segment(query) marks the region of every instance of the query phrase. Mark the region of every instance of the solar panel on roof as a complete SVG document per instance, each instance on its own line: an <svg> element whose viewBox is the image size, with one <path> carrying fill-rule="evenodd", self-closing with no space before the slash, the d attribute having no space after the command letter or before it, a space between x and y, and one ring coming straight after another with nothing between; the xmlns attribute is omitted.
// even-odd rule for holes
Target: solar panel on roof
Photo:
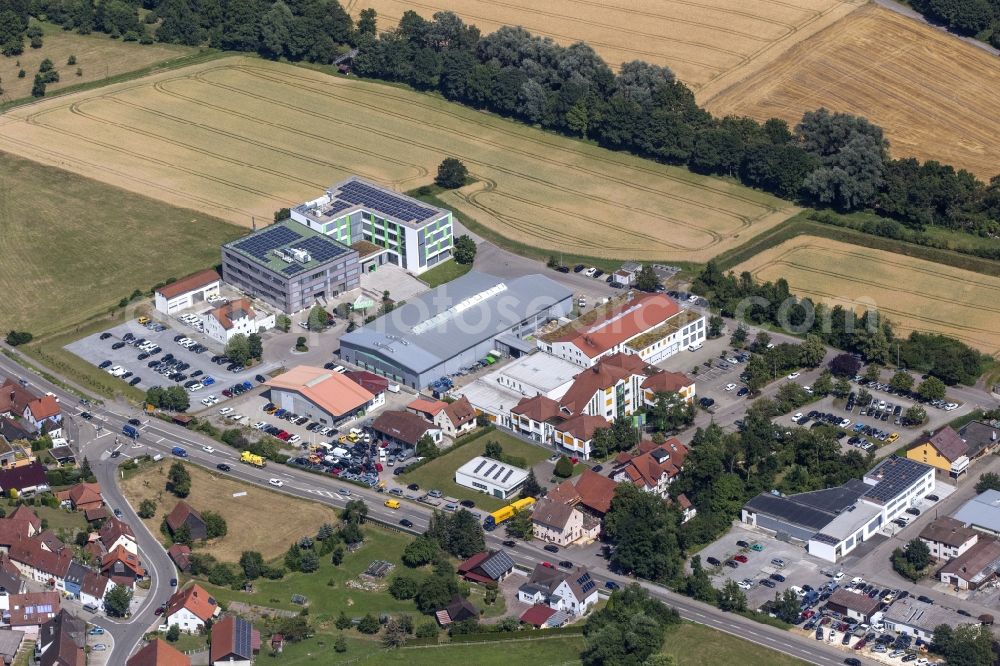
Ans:
<svg viewBox="0 0 1000 666"><path fill-rule="evenodd" d="M234 625L234 642L237 654L241 656L251 656L251 624L247 621L241 618L235 618Z"/></svg>
<svg viewBox="0 0 1000 666"><path fill-rule="evenodd" d="M407 198L390 194L361 182L352 181L341 187L340 198L355 204L362 204L375 210L406 221L417 221L425 219L435 214L435 210L420 205Z"/></svg>
<svg viewBox="0 0 1000 666"><path fill-rule="evenodd" d="M290 264L281 269L283 274L290 275L294 275L306 269L300 265L296 264Z"/></svg>
<svg viewBox="0 0 1000 666"><path fill-rule="evenodd" d="M581 588L583 592L587 592L594 588L597 584L593 581L588 581L581 586Z"/></svg>
<svg viewBox="0 0 1000 666"><path fill-rule="evenodd" d="M497 466L496 462L482 475L485 477L489 477L489 476Z"/></svg>
<svg viewBox="0 0 1000 666"><path fill-rule="evenodd" d="M321 262L325 262L346 252L346 248L331 240L323 236L314 236L304 240L295 246L308 251L314 260Z"/></svg>
<svg viewBox="0 0 1000 666"><path fill-rule="evenodd" d="M480 461L480 462L476 467L473 472L474 474L479 472L480 469L489 462L488 460L484 459Z"/></svg>
<svg viewBox="0 0 1000 666"><path fill-rule="evenodd" d="M504 477L501 482L506 483L515 470L511 469L507 473Z"/></svg>
<svg viewBox="0 0 1000 666"><path fill-rule="evenodd" d="M301 238L300 234L287 226L276 226L250 236L236 243L233 247L259 259L264 259L268 252Z"/></svg>
<svg viewBox="0 0 1000 666"><path fill-rule="evenodd" d="M330 216L352 207L355 205L345 201L339 200L334 200L326 209L322 209L323 214Z"/></svg>

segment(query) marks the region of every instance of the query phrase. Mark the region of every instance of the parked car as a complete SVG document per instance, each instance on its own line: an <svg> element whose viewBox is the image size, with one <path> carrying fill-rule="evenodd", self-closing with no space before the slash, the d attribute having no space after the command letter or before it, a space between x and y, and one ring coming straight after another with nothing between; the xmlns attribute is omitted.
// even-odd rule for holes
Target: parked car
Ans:
<svg viewBox="0 0 1000 666"><path fill-rule="evenodd" d="M544 550L554 553L558 553L559 549L556 545L552 544L547 544L544 546Z"/></svg>

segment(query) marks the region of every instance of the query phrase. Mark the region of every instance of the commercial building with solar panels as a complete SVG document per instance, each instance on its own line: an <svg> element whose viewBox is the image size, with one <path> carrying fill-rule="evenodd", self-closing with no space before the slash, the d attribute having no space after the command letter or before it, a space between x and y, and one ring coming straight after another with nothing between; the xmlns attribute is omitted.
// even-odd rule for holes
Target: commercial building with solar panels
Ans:
<svg viewBox="0 0 1000 666"><path fill-rule="evenodd" d="M502 499L511 498L519 492L528 475L528 471L482 456L476 456L456 470L455 475L456 484Z"/></svg>
<svg viewBox="0 0 1000 666"><path fill-rule="evenodd" d="M831 562L836 562L879 531L933 491L935 486L934 467L895 455L881 461L859 481L853 479L838 487L790 495L763 493L747 502L742 511L742 522L794 542L805 543L809 553Z"/></svg>
<svg viewBox="0 0 1000 666"><path fill-rule="evenodd" d="M359 286L360 276L357 251L329 237L290 220L285 220L256 231L245 237L222 246L222 273L224 282L239 288L253 297L258 298L289 314L311 307L318 300L327 299Z"/></svg>
<svg viewBox="0 0 1000 666"><path fill-rule="evenodd" d="M329 188L324 196L291 209L291 219L313 230L334 238L339 242L363 250L362 269L371 272L384 263L395 264L414 274L420 274L452 256L453 240L451 211L432 206L408 196L400 194L354 176ZM369 244L376 246L378 250L368 251Z"/></svg>
<svg viewBox="0 0 1000 666"><path fill-rule="evenodd" d="M474 365L490 354L517 356L535 351L535 344L527 339L548 321L567 315L572 309L572 292L544 275L530 275L508 280L471 270L465 275L409 300L389 313L340 337L340 356L348 362L411 387L421 389L442 378Z"/></svg>

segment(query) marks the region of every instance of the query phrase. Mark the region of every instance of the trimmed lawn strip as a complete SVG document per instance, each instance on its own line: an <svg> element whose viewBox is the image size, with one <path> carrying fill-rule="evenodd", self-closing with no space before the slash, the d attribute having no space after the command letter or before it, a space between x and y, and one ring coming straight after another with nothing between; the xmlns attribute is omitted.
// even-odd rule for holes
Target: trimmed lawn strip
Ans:
<svg viewBox="0 0 1000 666"><path fill-rule="evenodd" d="M444 262L420 275L418 279L426 283L432 288L434 288L458 278L469 272L473 268L472 264L460 264L452 258Z"/></svg>
<svg viewBox="0 0 1000 666"><path fill-rule="evenodd" d="M675 657L678 663L683 666L716 666L720 664L739 664L743 666L804 666L806 662L737 637L699 624L685 622L681 625L669 631L665 640L664 653Z"/></svg>
<svg viewBox="0 0 1000 666"><path fill-rule="evenodd" d="M423 492L434 489L440 490L446 496L475 501L477 508L492 512L514 500L502 500L459 485L454 482L454 471L477 455L483 455L488 441L494 440L500 443L505 455L524 457L529 467L548 458L550 452L542 447L529 444L508 434L494 430L486 433L452 452L448 452L409 473L401 475L400 479L404 484L417 483Z"/></svg>

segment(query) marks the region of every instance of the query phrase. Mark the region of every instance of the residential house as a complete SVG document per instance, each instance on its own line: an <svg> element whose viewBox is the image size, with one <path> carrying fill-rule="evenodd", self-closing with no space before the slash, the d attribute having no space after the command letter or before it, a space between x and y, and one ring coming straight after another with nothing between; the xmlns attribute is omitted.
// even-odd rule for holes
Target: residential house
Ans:
<svg viewBox="0 0 1000 666"><path fill-rule="evenodd" d="M496 551L483 551L472 556L458 566L457 573L468 581L484 584L495 584L500 582L513 572L514 563L510 556L503 550Z"/></svg>
<svg viewBox="0 0 1000 666"><path fill-rule="evenodd" d="M20 594L26 592L26 582L20 577L20 572L17 568L9 559L6 555L0 554L0 611L4 612L9 611L11 595Z"/></svg>
<svg viewBox="0 0 1000 666"><path fill-rule="evenodd" d="M36 461L28 464L0 470L0 491L9 496L12 490L19 494L32 494L36 492L43 492L49 490L46 467Z"/></svg>
<svg viewBox="0 0 1000 666"><path fill-rule="evenodd" d="M62 413L55 395L47 394L39 396L9 377L0 385L0 416L22 419L21 425L33 434L43 431L56 435L61 433Z"/></svg>
<svg viewBox="0 0 1000 666"><path fill-rule="evenodd" d="M949 426L945 425L937 430L925 441L918 444L907 451L907 458L930 465L956 478L963 474L967 473L971 461L969 455L969 447L959 434Z"/></svg>
<svg viewBox="0 0 1000 666"><path fill-rule="evenodd" d="M104 506L96 508L84 510L85 518L88 523L95 523L99 521L106 520L111 515Z"/></svg>
<svg viewBox="0 0 1000 666"><path fill-rule="evenodd" d="M387 411L380 414L374 421L371 427L380 438L391 443L396 443L414 450L418 441L426 434L438 445L443 442L443 431L414 413L395 411Z"/></svg>
<svg viewBox="0 0 1000 666"><path fill-rule="evenodd" d="M271 313L255 311L248 299L240 298L213 309L202 315L203 331L210 337L224 345L228 343L235 335L240 334L247 336L269 329L274 328L276 320L275 315Z"/></svg>
<svg viewBox="0 0 1000 666"><path fill-rule="evenodd" d="M960 556L977 543L979 532L960 521L948 516L940 516L930 523L921 532L919 537L928 547L933 558L940 560L948 560Z"/></svg>
<svg viewBox="0 0 1000 666"><path fill-rule="evenodd" d="M172 535L176 533L183 524L187 526L193 540L203 540L207 538L207 526L201 515L186 502L181 499L175 506L166 518L167 525Z"/></svg>
<svg viewBox="0 0 1000 666"><path fill-rule="evenodd" d="M684 493L682 493L677 496L676 501L682 512L682 524L687 522L697 515L697 509Z"/></svg>
<svg viewBox="0 0 1000 666"><path fill-rule="evenodd" d="M997 579L1000 568L1000 541L984 535L961 554L948 562L939 570L937 575L941 581L961 590L976 590Z"/></svg>
<svg viewBox="0 0 1000 666"><path fill-rule="evenodd" d="M220 609L217 602L206 590L196 583L179 590L168 600L166 609L162 615L163 623L162 628L166 630L175 625L187 633L194 633L200 631L207 621L219 613Z"/></svg>
<svg viewBox="0 0 1000 666"><path fill-rule="evenodd" d="M459 595L455 595L447 606L435 612L435 616L439 624L443 627L454 623L479 617L479 611L469 600Z"/></svg>
<svg viewBox="0 0 1000 666"><path fill-rule="evenodd" d="M609 510L617 483L611 479L587 468L575 482L569 479L550 489L545 498L569 504L580 509L585 513L595 518L602 518Z"/></svg>
<svg viewBox="0 0 1000 666"><path fill-rule="evenodd" d="M168 555L181 572L186 572L190 569L191 561L190 563L191 548L184 544L173 544L167 551Z"/></svg>
<svg viewBox="0 0 1000 666"><path fill-rule="evenodd" d="M543 498L536 503L531 515L533 528L533 534L536 539L561 546L566 546L581 538L583 534L584 518L583 513L568 504Z"/></svg>
<svg viewBox="0 0 1000 666"><path fill-rule="evenodd" d="M435 425L439 427L446 436L456 438L474 430L476 426L476 412L467 397L463 396L448 404L438 414L434 420Z"/></svg>
<svg viewBox="0 0 1000 666"><path fill-rule="evenodd" d="M40 533L42 529L41 525L41 521L32 509L26 505L20 504L7 516L6 520L13 521L24 521L27 525L27 535L30 537Z"/></svg>
<svg viewBox="0 0 1000 666"><path fill-rule="evenodd" d="M0 662L5 666L11 666L21 648L22 642L24 638L24 632L16 630L4 630L0 632Z"/></svg>
<svg viewBox="0 0 1000 666"><path fill-rule="evenodd" d="M2 450L0 450L0 469L6 468L14 465L16 458L16 452L11 445L12 442L31 440L35 437L35 433L19 422L10 417L4 416L0 416L0 442L2 442Z"/></svg>
<svg viewBox="0 0 1000 666"><path fill-rule="evenodd" d="M34 537L32 537L41 544L42 548L50 552L57 553L62 552L66 547L66 546L51 529L46 529Z"/></svg>
<svg viewBox="0 0 1000 666"><path fill-rule="evenodd" d="M419 396L406 405L406 411L417 415L428 421L433 423L438 415L444 410L447 405L443 400L429 399Z"/></svg>
<svg viewBox="0 0 1000 666"><path fill-rule="evenodd" d="M101 487L99 483L78 483L67 490L59 492L56 496L64 506L70 506L75 510L82 511L91 510L102 507L104 505Z"/></svg>
<svg viewBox="0 0 1000 666"><path fill-rule="evenodd" d="M644 405L644 395L641 386L647 377L646 370L647 364L636 355L620 353L616 353L605 357L591 367L577 375L572 384L560 400L561 411L568 417L583 414L600 416L610 422L619 416L632 415Z"/></svg>
<svg viewBox="0 0 1000 666"><path fill-rule="evenodd" d="M259 631L255 630L249 621L233 615L225 615L213 624L211 631L210 664L214 666L218 665L235 666L249 666L253 663L255 655L259 652L261 641Z"/></svg>
<svg viewBox="0 0 1000 666"><path fill-rule="evenodd" d="M598 601L598 586L585 568L578 566L569 571L538 564L527 581L518 588L518 600L530 604L544 604L555 610L565 612L574 616L581 616Z"/></svg>
<svg viewBox="0 0 1000 666"><path fill-rule="evenodd" d="M646 491L663 498L667 498L669 486L681 471L688 451L688 447L675 438L671 438L659 445L649 441L640 442L637 453L633 455L625 452L620 453L615 460L611 478L618 482L631 482Z"/></svg>
<svg viewBox="0 0 1000 666"><path fill-rule="evenodd" d="M878 612L882 606L879 598L872 598L865 594L856 594L842 587L835 590L827 600L826 607L846 617L853 618L861 622L869 622L872 615Z"/></svg>
<svg viewBox="0 0 1000 666"><path fill-rule="evenodd" d="M54 618L60 611L60 594L55 591L45 591L43 592L30 592L14 595L10 599L9 624L12 629L23 631L26 638L33 640L38 637L40 626Z"/></svg>
<svg viewBox="0 0 1000 666"><path fill-rule="evenodd" d="M149 642L126 662L126 666L191 666L190 658L163 640L158 638Z"/></svg>
<svg viewBox="0 0 1000 666"><path fill-rule="evenodd" d="M961 428L959 432L960 437L965 441L967 448L966 456L973 462L994 451L1000 446L1000 428L996 422L972 421Z"/></svg>
<svg viewBox="0 0 1000 666"><path fill-rule="evenodd" d="M6 553L15 544L25 541L36 534L33 530L32 524L27 521L10 518L2 518L0 521L0 551Z"/></svg>
<svg viewBox="0 0 1000 666"><path fill-rule="evenodd" d="M146 576L146 571L141 565L138 555L129 551L124 547L119 545L105 555L101 562L101 573L110 577L114 584L134 589L135 583Z"/></svg>
<svg viewBox="0 0 1000 666"><path fill-rule="evenodd" d="M74 559L70 564L65 579L65 591L78 599L85 576L92 571Z"/></svg>
<svg viewBox="0 0 1000 666"><path fill-rule="evenodd" d="M693 402L696 394L696 384L694 379L682 373L663 371L648 375L641 385L643 392L644 403L648 406L656 403L657 395L661 393L676 393L681 400L689 403Z"/></svg>
<svg viewBox="0 0 1000 666"><path fill-rule="evenodd" d="M9 550L9 558L17 567L23 576L38 583L52 585L60 591L65 589L65 578L73 559L71 549L64 549L57 553L45 549L37 538L32 538L12 545Z"/></svg>
<svg viewBox="0 0 1000 666"><path fill-rule="evenodd" d="M103 602L106 595L115 585L108 576L94 571L88 571L85 575L80 588L79 598L84 607L95 607L99 608L103 607Z"/></svg>
<svg viewBox="0 0 1000 666"><path fill-rule="evenodd" d="M120 546L132 554L137 555L138 551L136 537L130 525L114 517L110 517L108 521L103 524L99 532L99 537L102 544L107 552L111 552Z"/></svg>
<svg viewBox="0 0 1000 666"><path fill-rule="evenodd" d="M85 647L87 638L85 621L62 609L52 618L43 624L39 629L35 652L38 657L39 666L86 666L86 656Z"/></svg>

